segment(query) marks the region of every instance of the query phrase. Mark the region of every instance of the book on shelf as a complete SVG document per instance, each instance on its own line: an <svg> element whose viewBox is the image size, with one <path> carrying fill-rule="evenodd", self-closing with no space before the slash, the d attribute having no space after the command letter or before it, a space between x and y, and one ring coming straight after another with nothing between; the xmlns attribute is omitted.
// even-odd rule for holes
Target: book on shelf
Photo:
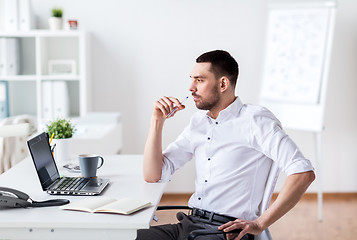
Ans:
<svg viewBox="0 0 357 240"><path fill-rule="evenodd" d="M90 197L59 207L64 210L81 211L92 213L106 213L121 214L128 215L135 212L145 208L151 206L150 202L143 200L128 198L119 199L119 200L113 198L101 197Z"/></svg>

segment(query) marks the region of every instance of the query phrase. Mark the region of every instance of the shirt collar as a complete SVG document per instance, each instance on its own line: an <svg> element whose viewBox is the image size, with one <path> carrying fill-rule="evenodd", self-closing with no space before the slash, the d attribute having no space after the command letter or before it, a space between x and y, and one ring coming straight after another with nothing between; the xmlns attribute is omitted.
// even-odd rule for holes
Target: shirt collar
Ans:
<svg viewBox="0 0 357 240"><path fill-rule="evenodd" d="M212 119L212 118L208 116L208 112L206 112L206 116L209 120L209 122L214 122L218 123L229 119L233 117L237 117L238 116L240 111L243 106L243 104L239 97L236 97L235 101L232 103L227 107L219 112L218 116L216 119Z"/></svg>

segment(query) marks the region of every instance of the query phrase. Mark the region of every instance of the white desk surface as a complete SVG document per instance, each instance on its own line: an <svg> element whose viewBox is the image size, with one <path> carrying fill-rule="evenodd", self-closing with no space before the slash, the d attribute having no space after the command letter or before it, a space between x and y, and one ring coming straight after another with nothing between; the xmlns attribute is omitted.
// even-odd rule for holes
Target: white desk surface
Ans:
<svg viewBox="0 0 357 240"><path fill-rule="evenodd" d="M99 177L107 178L111 179L110 183L101 195L119 199L125 197L136 198L146 200L151 202L153 206L128 216L122 215L79 212L62 210L57 207L31 208L25 209L0 209L0 239L107 239L128 240L136 238L136 230L142 228L149 228L152 219L165 187L165 183L147 183L143 180L142 173L142 155L110 155L104 156L105 162L103 167L99 169L97 173ZM94 198L97 196L70 196L50 195L42 191L32 160L33 159L27 158L0 176L0 186L13 188L27 193L30 197L36 201L41 201L50 199L61 198L68 199L73 202L89 197ZM74 175L61 168L59 170L62 175Z"/></svg>

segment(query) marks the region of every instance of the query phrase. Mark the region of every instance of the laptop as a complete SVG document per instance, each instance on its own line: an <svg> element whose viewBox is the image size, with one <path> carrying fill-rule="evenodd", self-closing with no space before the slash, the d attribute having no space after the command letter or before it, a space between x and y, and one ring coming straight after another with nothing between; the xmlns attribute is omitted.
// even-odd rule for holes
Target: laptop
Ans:
<svg viewBox="0 0 357 240"><path fill-rule="evenodd" d="M103 190L109 183L109 179L95 178L71 177L60 177L57 166L54 160L50 147L49 141L49 137L47 133L43 132L37 136L27 141L28 147L33 161L43 190L50 194L59 195L96 195L100 194Z"/></svg>

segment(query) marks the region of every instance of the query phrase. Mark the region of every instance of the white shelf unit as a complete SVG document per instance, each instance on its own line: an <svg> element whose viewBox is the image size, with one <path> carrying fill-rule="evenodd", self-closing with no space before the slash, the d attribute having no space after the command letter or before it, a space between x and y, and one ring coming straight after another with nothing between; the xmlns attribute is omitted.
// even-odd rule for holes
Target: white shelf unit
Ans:
<svg viewBox="0 0 357 240"><path fill-rule="evenodd" d="M87 113L88 101L87 94L89 90L89 85L87 63L88 59L87 54L88 49L87 42L88 34L84 31L60 31L38 30L33 30L24 32L0 32L0 38L15 38L19 39L19 47L20 71L18 75L7 75L9 76L0 75L0 81L7 81L9 90L9 115L12 116L22 114L29 114L37 117L39 123L44 123L42 109L46 99L43 99L42 93L43 83L46 81L66 81L68 90L69 116L71 118L83 117ZM76 73L72 75L49 75L48 70L48 60L74 60L76 63Z"/></svg>

